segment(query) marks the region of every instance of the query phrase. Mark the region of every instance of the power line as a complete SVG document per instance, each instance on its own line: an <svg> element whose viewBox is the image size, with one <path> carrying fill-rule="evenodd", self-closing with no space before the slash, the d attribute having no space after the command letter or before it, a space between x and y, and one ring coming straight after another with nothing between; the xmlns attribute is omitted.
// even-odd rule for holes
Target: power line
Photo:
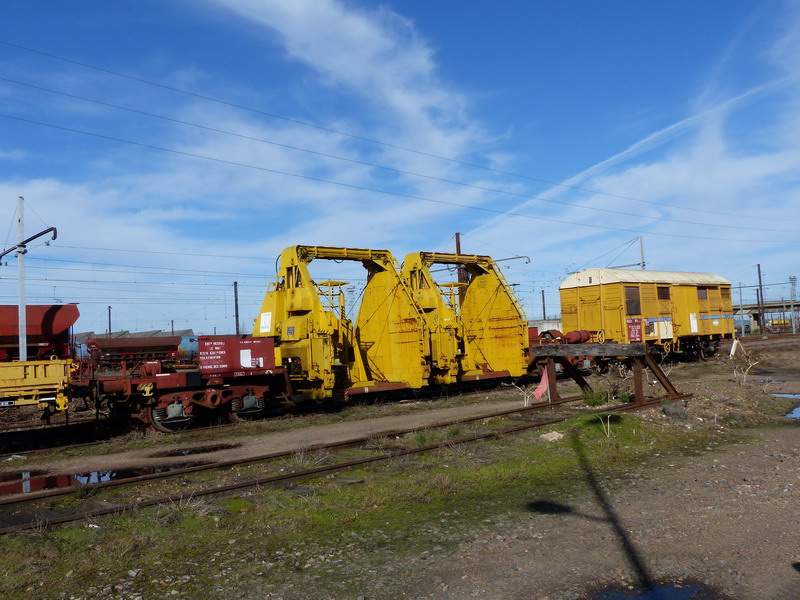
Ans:
<svg viewBox="0 0 800 600"><path fill-rule="evenodd" d="M51 262L91 265L101 266L120 267L136 270L157 270L162 272L148 273L144 274L157 275L172 275L186 273L188 274L184 276L210 276L215 277L234 276L257 277L272 277L265 274L257 273L247 273L228 271L210 271L199 269L193 269L166 267L159 267L140 265L129 265L114 263L105 263L94 261L79 261L75 260L44 258L38 257L28 259L46 263ZM101 273L114 272L130 272L128 271L118 271L102 269ZM93 271L90 269L70 269L65 270L72 271ZM31 266L31 268L47 269L47 264L41 267ZM77 248L68 246L58 246L62 248Z"/></svg>
<svg viewBox="0 0 800 600"><path fill-rule="evenodd" d="M213 293L210 286L199 284L193 284L181 283L173 284L165 282L139 282L136 288L121 288L112 286L127 285L133 282L75 280L48 278L30 278L31 283L30 287L37 287L50 289L54 287L62 291L69 290L76 290L86 292L101 292L108 297L116 293L141 294L144 301L159 296L175 297L179 293L189 296L196 295L199 291L197 287L208 289L208 293ZM250 299L255 302L262 300L266 291L263 287L259 287L260 293L252 290L248 293L241 292L239 297ZM212 287L228 288L229 284L216 284ZM72 285L71 284L90 283L91 287ZM165 289L161 286L170 286L171 289ZM54 282L60 284L53 286Z"/></svg>
<svg viewBox="0 0 800 600"><path fill-rule="evenodd" d="M607 226L590 223L582 223L484 207L474 206L448 201L428 198L411 194L386 190L289 172L217 158L139 142L42 122L4 114L0 114L4 118L112 141L193 158L239 167L246 168L314 182L330 184L350 189L398 197L494 214L562 224L633 233L677 238L750 243L775 243L777 240L740 239L678 234L673 234ZM800 243L800 240L780 240L785 243Z"/></svg>
<svg viewBox="0 0 800 600"><path fill-rule="evenodd" d="M249 112L358 140L431 158L503 175L537 182L567 189L664 207L720 216L719 212L690 207L677 206L666 203L652 201L575 186L503 170L394 144L373 138L359 135L262 110L145 79L28 47L0 39L0 44L61 61L169 91ZM773 218L760 216L725 213L729 215L744 218L775 221ZM797 219L782 219L786 221L797 221Z"/></svg>
<svg viewBox="0 0 800 600"><path fill-rule="evenodd" d="M401 169L300 147L280 142L234 132L127 107L51 89L2 77L0 81L4 81L38 90L111 108L225 135L322 157L383 170L397 174L420 178L447 184L460 186L487 192L506 195L528 201L536 201L570 207L574 207L623 216L642 217L639 214L597 207L584 204L562 201L503 190ZM787 233L797 233L797 230L762 228L740 225L727 225L719 223L707 223L662 217L649 216L647 219L708 227Z"/></svg>
<svg viewBox="0 0 800 600"><path fill-rule="evenodd" d="M271 282L275 276L262 273L223 271L210 271L199 269L187 269L167 267L157 267L137 265L128 265L113 263L98 263L94 261L80 261L63 259L37 258L41 262L54 262L124 267L130 270L103 269L99 270L64 267L50 267L46 264L41 266L33 266L29 268L46 271L49 269L68 274L76 272L84 272L93 273L99 276L108 273L122 273L134 275L158 277L172 276L183 277L205 277L214 279L227 278L234 276L253 278L260 281L256 283L248 284L246 280L240 281L240 285L254 285L263 286L262 279ZM145 252L165 255L176 254L182 256L186 254L177 253L131 250L129 252ZM98 248L80 248L81 249L100 251L109 251L118 249ZM317 273L317 277L332 278L337 276ZM218 258L223 259L238 257L214 255ZM222 284L213 284L225 287L230 286L230 281ZM73 246L58 246L62 248L79 248ZM106 282L110 280L97 279L98 282ZM149 272L145 270L160 270L156 272ZM121 252L128 252L127 250L117 250ZM362 270L355 266L354 270ZM199 256L190 253L189 256ZM13 277L4 279L13 279Z"/></svg>
<svg viewBox="0 0 800 600"><path fill-rule="evenodd" d="M194 252L188 253L146 250L138 249L105 248L93 247L84 247L64 245L59 245L60 248L83 250L103 251L129 253L150 254L159 255L182 256L210 258L225 259L254 260L265 261L263 256L254 257L229 255L211 254L196 253Z"/></svg>

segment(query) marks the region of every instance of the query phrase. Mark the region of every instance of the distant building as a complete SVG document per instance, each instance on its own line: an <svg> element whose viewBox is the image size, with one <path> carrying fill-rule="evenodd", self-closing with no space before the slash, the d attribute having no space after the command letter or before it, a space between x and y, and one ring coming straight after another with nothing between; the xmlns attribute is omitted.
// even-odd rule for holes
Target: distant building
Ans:
<svg viewBox="0 0 800 600"><path fill-rule="evenodd" d="M562 322L560 318L556 319L536 319L528 321L528 327L537 327L539 332L543 332L549 330L558 330L563 332L561 333L567 333L562 331Z"/></svg>

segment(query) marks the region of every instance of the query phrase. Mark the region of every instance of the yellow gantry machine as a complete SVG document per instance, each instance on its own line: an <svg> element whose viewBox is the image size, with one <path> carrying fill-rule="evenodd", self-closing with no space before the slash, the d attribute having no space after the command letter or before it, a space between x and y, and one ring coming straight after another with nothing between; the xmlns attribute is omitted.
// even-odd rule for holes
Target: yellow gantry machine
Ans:
<svg viewBox="0 0 800 600"><path fill-rule="evenodd" d="M401 273L389 250L309 246L293 246L281 252L277 281L269 286L252 335L276 338L276 363L286 367L294 395L319 400L340 395L383 392L523 375L526 369L527 323L520 304L490 257L420 252L407 256ZM313 281L307 265L313 260L360 261L368 274L355 323L347 318L343 281ZM460 265L470 274L467 283L437 285L428 269L433 264Z"/></svg>
<svg viewBox="0 0 800 600"><path fill-rule="evenodd" d="M267 292L253 332L254 337L276 337L278 341L276 363L285 365L294 393L314 399L324 399L345 391L355 393L424 386L429 374L429 367L422 358L426 332L424 319L398 274L396 262L389 251L347 248L295 246L285 249L281 254L277 280ZM360 261L367 272L367 280L355 324L347 318L343 288L348 282L338 281L313 282L307 266L314 259Z"/></svg>
<svg viewBox="0 0 800 600"><path fill-rule="evenodd" d="M526 373L528 336L526 316L515 294L492 259L486 256L420 252L405 256L402 276L424 314L431 334L431 356L438 383L451 383L498 377L518 377ZM430 272L431 265L447 265L461 267L466 271L466 282L442 285L451 292L445 297Z"/></svg>

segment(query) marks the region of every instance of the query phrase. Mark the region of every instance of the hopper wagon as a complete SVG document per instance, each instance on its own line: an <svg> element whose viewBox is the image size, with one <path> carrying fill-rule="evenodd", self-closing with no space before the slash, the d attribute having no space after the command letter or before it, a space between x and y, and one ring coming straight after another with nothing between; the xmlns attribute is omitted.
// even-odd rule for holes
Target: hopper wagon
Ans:
<svg viewBox="0 0 800 600"><path fill-rule="evenodd" d="M59 305L27 305L26 310L26 325L27 353L31 360L19 362L19 344L18 307L14 305L0 305L0 407L35 406L49 412L55 410L62 411L68 408L68 390L73 366L70 349L70 329L80 315L76 304Z"/></svg>

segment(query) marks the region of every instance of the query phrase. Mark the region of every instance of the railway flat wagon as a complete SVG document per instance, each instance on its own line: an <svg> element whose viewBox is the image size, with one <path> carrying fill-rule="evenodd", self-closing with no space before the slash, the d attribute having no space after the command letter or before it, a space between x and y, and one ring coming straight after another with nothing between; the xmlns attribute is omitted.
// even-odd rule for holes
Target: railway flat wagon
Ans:
<svg viewBox="0 0 800 600"><path fill-rule="evenodd" d="M66 390L70 380L72 360L68 359L52 359L52 360L0 362L0 407L35 406L58 410L66 410L68 406L68 399L66 395Z"/></svg>
<svg viewBox="0 0 800 600"><path fill-rule="evenodd" d="M235 421L257 414L264 410L268 399L281 396L285 388L283 370L275 366L276 350L273 339L253 339L246 336L230 335L226 336L198 336L198 364L181 363L176 360L181 337L129 338L99 338L86 340L91 355L70 387L73 396L89 395L96 402L106 401L116 416L136 418L161 433L181 429L198 420L217 421L223 419Z"/></svg>
<svg viewBox="0 0 800 600"><path fill-rule="evenodd" d="M730 282L719 275L693 272L643 271L592 268L571 274L560 286L560 295L563 327L564 331L588 330L597 342L633 343L645 342L660 349L663 353L676 352L701 355L715 351L720 340L734 338L733 312Z"/></svg>

